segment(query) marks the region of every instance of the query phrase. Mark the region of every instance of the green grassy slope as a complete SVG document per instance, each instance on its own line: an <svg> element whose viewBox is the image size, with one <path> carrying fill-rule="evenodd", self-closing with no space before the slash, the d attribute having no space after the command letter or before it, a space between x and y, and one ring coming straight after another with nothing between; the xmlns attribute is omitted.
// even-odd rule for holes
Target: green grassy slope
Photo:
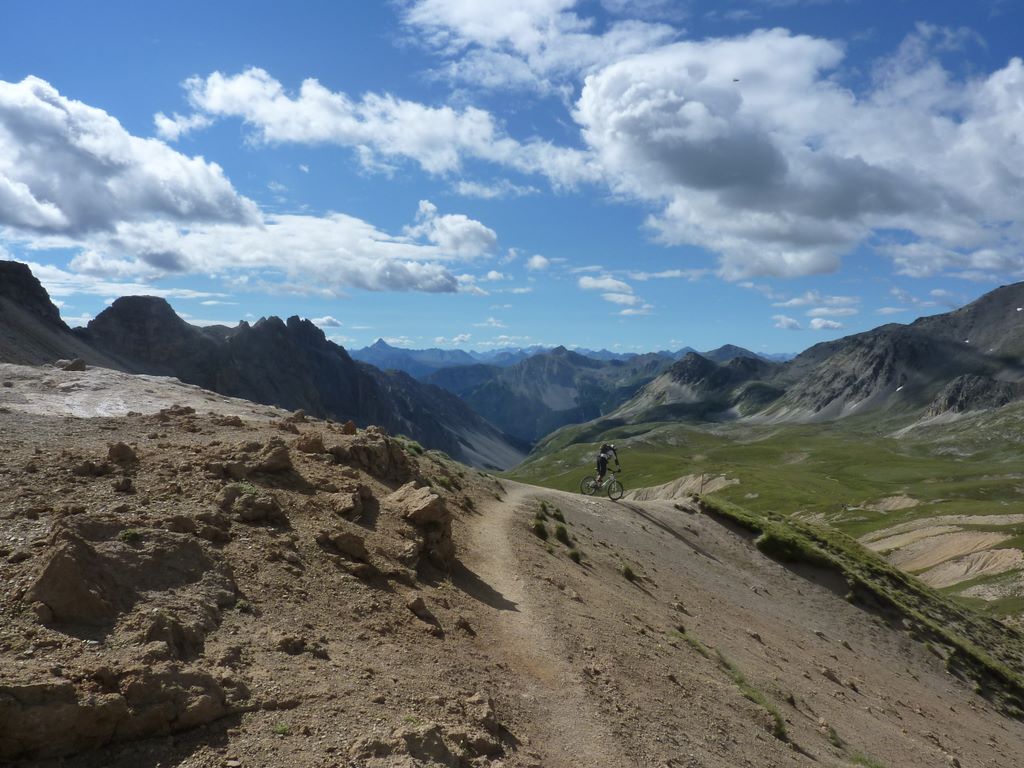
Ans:
<svg viewBox="0 0 1024 768"><path fill-rule="evenodd" d="M607 427L609 423L572 426L552 434L508 477L561 490L577 490L581 476L591 471L596 447L605 439L616 443L626 471L620 476L627 489L661 484L687 474L725 475L740 482L716 493L723 501L738 504L754 513L815 519L855 537L915 519L959 515L972 516L972 529L999 531L1012 538L1001 546L1024 548L1024 524L985 524L986 516L1024 513L1024 406L1011 406L949 423L915 428L896 438L893 430L906 425L876 418L862 418L815 425L755 425L742 422L698 426L669 422ZM998 614L1018 614L1024 611L1024 599L1010 596L988 602L970 601ZM915 507L887 511L866 508L885 497L907 495L920 502ZM954 595L977 583L967 581L948 591Z"/></svg>

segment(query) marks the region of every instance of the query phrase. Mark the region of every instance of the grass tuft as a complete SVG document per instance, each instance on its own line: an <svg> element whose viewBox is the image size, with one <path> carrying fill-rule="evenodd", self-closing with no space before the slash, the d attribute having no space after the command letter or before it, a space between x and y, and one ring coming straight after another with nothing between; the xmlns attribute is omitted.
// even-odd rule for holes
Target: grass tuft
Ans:
<svg viewBox="0 0 1024 768"><path fill-rule="evenodd" d="M133 545L140 542L143 536L140 530L133 528L126 528L118 533L118 539L124 543Z"/></svg>
<svg viewBox="0 0 1024 768"><path fill-rule="evenodd" d="M571 546L571 542L567 528L563 524L558 524L555 529L555 537L558 541L567 546Z"/></svg>
<svg viewBox="0 0 1024 768"><path fill-rule="evenodd" d="M546 541L549 537L549 533L543 521L535 520L532 526L532 530L535 535L542 540Z"/></svg>
<svg viewBox="0 0 1024 768"><path fill-rule="evenodd" d="M781 741L788 742L789 738L784 719L778 709L767 698L764 693L754 687L748 682L743 674L729 659L719 652L716 652L718 664L731 678L743 696L763 709L773 718L772 735Z"/></svg>

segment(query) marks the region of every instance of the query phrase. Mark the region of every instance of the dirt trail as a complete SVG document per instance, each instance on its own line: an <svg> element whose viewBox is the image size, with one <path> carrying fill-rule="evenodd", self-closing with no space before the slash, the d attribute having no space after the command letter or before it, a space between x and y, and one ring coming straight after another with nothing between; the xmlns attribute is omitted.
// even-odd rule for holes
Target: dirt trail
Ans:
<svg viewBox="0 0 1024 768"><path fill-rule="evenodd" d="M498 636L494 644L495 654L505 658L511 672L522 679L521 696L524 709L531 714L535 748L543 753L545 768L591 765L609 767L636 765L614 741L587 693L577 671L568 662L556 638L552 636L533 595L525 587L526 577L516 569L519 559L512 547L512 523L521 504L533 496L533 487L506 481L507 495L483 508L472 529L467 564L488 586L502 595L513 607L493 609L493 629Z"/></svg>

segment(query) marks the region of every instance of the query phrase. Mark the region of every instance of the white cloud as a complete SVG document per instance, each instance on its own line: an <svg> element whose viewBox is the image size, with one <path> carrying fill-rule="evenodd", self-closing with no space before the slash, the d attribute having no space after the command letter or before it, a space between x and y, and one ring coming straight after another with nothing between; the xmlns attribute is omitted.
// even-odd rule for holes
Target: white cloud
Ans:
<svg viewBox="0 0 1024 768"><path fill-rule="evenodd" d="M592 277L588 275L584 275L578 279L578 287L584 290L597 290L612 293L628 294L633 292L632 287L626 283L610 276Z"/></svg>
<svg viewBox="0 0 1024 768"><path fill-rule="evenodd" d="M81 294L100 296L148 295L166 298L197 299L224 295L223 294L180 288L165 288L146 282L133 281L129 282L113 281L99 277L71 272L52 265L43 264L25 260L34 275L47 291L50 296L63 297Z"/></svg>
<svg viewBox="0 0 1024 768"><path fill-rule="evenodd" d="M472 339L471 334L467 333L462 333L454 336L449 339L443 336L435 337L434 342L440 345L451 345L458 346L466 344Z"/></svg>
<svg viewBox="0 0 1024 768"><path fill-rule="evenodd" d="M633 294L625 293L605 293L601 295L603 299L612 303L632 306L641 303L641 299Z"/></svg>
<svg viewBox="0 0 1024 768"><path fill-rule="evenodd" d="M810 290L799 296L774 302L772 306L781 307L796 307L814 304L830 307L849 307L857 305L861 302L861 298L856 296L832 295L822 295L818 290Z"/></svg>
<svg viewBox="0 0 1024 768"><path fill-rule="evenodd" d="M621 310L618 314L624 316L632 316L649 315L654 308L652 304L643 304L642 306L629 308Z"/></svg>
<svg viewBox="0 0 1024 768"><path fill-rule="evenodd" d="M532 342L531 336L517 336L502 334L488 341L481 342L477 343L479 347L489 348L494 347L507 347L528 344Z"/></svg>
<svg viewBox="0 0 1024 768"><path fill-rule="evenodd" d="M414 222L400 235L391 235L362 220L339 213L316 216L262 214L253 202L239 195L217 165L176 152L161 141L130 136L115 119L99 109L65 98L41 79L29 78L17 84L0 82L0 239L32 251L72 250L71 270L53 281L58 290L114 294L154 292L152 281L166 276L197 273L222 277L242 289L253 288L329 296L344 295L345 289L455 291L458 283L444 263L471 259L491 253L497 245L496 232L463 214L441 214L431 202L422 200Z"/></svg>
<svg viewBox="0 0 1024 768"><path fill-rule="evenodd" d="M819 317L816 317L810 321L810 328L813 330L831 330L840 329L844 327L840 322Z"/></svg>
<svg viewBox="0 0 1024 768"><path fill-rule="evenodd" d="M500 281L508 279L508 276L496 270L490 270L483 279L489 281Z"/></svg>
<svg viewBox="0 0 1024 768"><path fill-rule="evenodd" d="M858 314L860 310L850 307L817 307L807 311L807 316L812 317L835 317L852 316Z"/></svg>
<svg viewBox="0 0 1024 768"><path fill-rule="evenodd" d="M168 141L176 141L183 136L195 130L206 128L212 124L212 119L205 115L195 114L184 116L175 113L171 119L162 112L158 112L154 117L154 122L157 133L160 137Z"/></svg>
<svg viewBox="0 0 1024 768"><path fill-rule="evenodd" d="M62 319L69 327L85 327L93 318L92 314L87 313L73 316L67 315L62 315Z"/></svg>
<svg viewBox="0 0 1024 768"><path fill-rule="evenodd" d="M701 245L719 254L721 275L732 280L757 275L795 277L835 270L844 256L873 236L901 241L881 247L901 271L914 276L973 269L1008 272L1024 269L1024 211L1015 203L1024 171L1024 153L1017 137L1024 118L1024 62L1016 58L995 72L959 82L943 68L930 46L944 44L945 36L919 30L891 60L878 67L875 77L860 94L848 89L834 76L845 55L838 43L775 29L737 37L671 44L618 61L587 78L574 115L614 192L659 206L648 223L663 243ZM966 180L958 169L978 169Z"/></svg>
<svg viewBox="0 0 1024 768"><path fill-rule="evenodd" d="M908 309L904 307L882 307L878 309L877 308L876 313L882 315L890 315L895 314L904 313L908 311Z"/></svg>
<svg viewBox="0 0 1024 768"><path fill-rule="evenodd" d="M794 318L781 314L773 315L774 327L777 328L787 330L802 330L802 327L799 321Z"/></svg>
<svg viewBox="0 0 1024 768"><path fill-rule="evenodd" d="M438 71L442 76L489 88L524 88L565 93L564 79L573 79L604 64L668 41L677 34L671 26L634 20L612 21L600 35L590 32L593 23L571 11L578 0L493 0L483 3L466 0L413 0L406 10L405 21L427 45L449 58Z"/></svg>
<svg viewBox="0 0 1024 768"><path fill-rule="evenodd" d="M466 157L498 164L526 173L542 174L559 187L599 178L599 172L586 152L535 139L522 143L506 135L491 114L474 106L458 110L450 106L434 107L384 94L365 93L358 102L343 92L332 92L314 79L304 80L296 96L289 95L282 84L262 69L252 68L234 76L216 72L204 78L195 76L184 82L188 97L194 107L209 116L240 118L256 130L254 140L271 143L330 144L353 148L368 169L394 170L393 161L411 160L433 175L459 171Z"/></svg>
<svg viewBox="0 0 1024 768"><path fill-rule="evenodd" d="M629 272L629 278L640 281L646 281L654 279L685 279L692 282L699 280L711 273L711 270L705 269L672 269L656 272Z"/></svg>
<svg viewBox="0 0 1024 768"><path fill-rule="evenodd" d="M493 317L489 317L484 321L479 323L475 323L474 326L479 327L484 327L503 328L507 327L506 324L497 319Z"/></svg>
<svg viewBox="0 0 1024 768"><path fill-rule="evenodd" d="M15 83L0 81L0 226L35 235L79 236L87 233L112 231L122 224L160 220L181 224L228 222L253 226L261 219L255 204L237 193L217 164L178 153L159 140L134 137L114 118L103 111L65 97L48 83L34 76Z"/></svg>
<svg viewBox="0 0 1024 768"><path fill-rule="evenodd" d="M497 236L495 232L481 223L461 214L438 215L438 208L428 200L420 200L416 220L416 224L406 228L406 233L413 237L423 237L438 246L446 258L473 258L493 252L497 243Z"/></svg>
<svg viewBox="0 0 1024 768"><path fill-rule="evenodd" d="M493 199L513 197L521 197L536 194L540 191L536 187L517 185L505 179L488 184L469 181L459 181L455 186L455 190L459 195L484 199Z"/></svg>
<svg viewBox="0 0 1024 768"><path fill-rule="evenodd" d="M545 257L539 254L534 254L526 262L526 269L532 271L542 271L547 269L550 265L551 261Z"/></svg>
<svg viewBox="0 0 1024 768"><path fill-rule="evenodd" d="M330 328L341 327L342 323L337 319L330 315L317 318L311 318L310 321L315 325L321 328Z"/></svg>
<svg viewBox="0 0 1024 768"><path fill-rule="evenodd" d="M517 287L508 290L509 293L517 295L530 294L534 289L530 287Z"/></svg>

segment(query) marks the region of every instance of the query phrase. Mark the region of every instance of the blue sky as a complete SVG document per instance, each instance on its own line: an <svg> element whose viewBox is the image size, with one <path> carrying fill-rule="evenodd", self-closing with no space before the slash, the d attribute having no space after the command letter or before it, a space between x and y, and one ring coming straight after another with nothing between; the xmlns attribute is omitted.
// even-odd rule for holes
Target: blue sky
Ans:
<svg viewBox="0 0 1024 768"><path fill-rule="evenodd" d="M381 337L406 346L488 347L542 343L644 350L736 343L759 351L797 351L819 341L955 307L1021 275L1024 265L1024 69L1023 4L1005 1L740 0L721 2L646 0L406 0L376 3L339 2L95 3L4 0L0 4L0 255L31 263L71 324L86 322L120 294L165 295L179 313L195 324L296 314L313 319L337 342L357 348Z"/></svg>

